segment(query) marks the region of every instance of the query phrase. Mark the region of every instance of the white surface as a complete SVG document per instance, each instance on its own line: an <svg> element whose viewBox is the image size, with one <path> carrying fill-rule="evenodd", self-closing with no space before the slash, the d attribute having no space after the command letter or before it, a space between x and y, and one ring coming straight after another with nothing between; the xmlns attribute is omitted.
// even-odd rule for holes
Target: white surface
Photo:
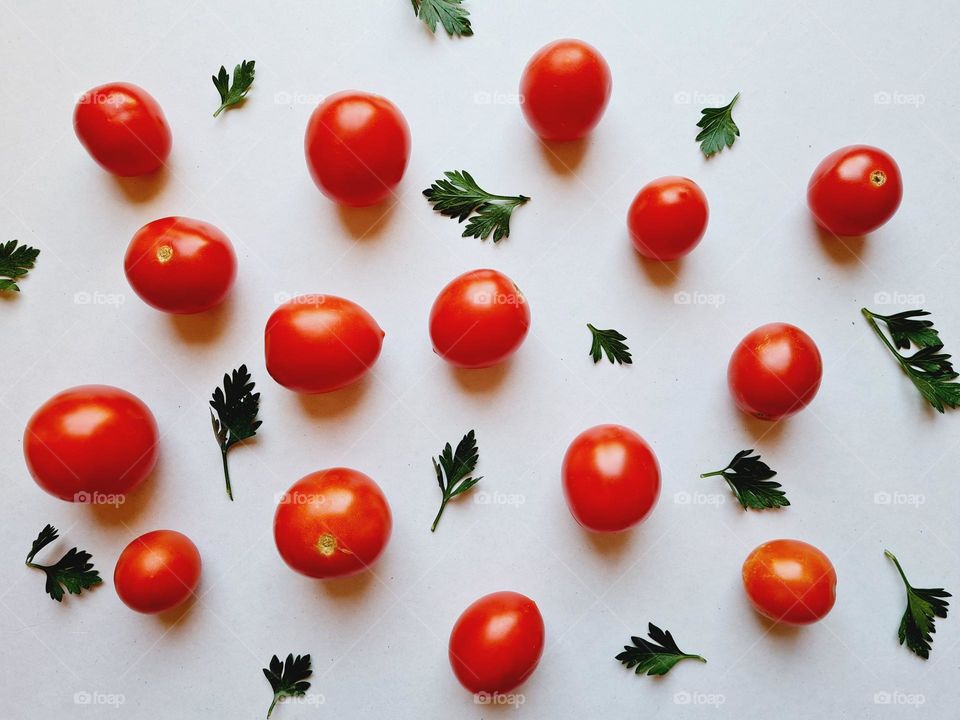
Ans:
<svg viewBox="0 0 960 720"><path fill-rule="evenodd" d="M0 2L4 96L0 111L0 241L15 237L43 250L19 297L0 302L4 350L0 429L0 556L5 573L0 592L0 715L9 718L114 716L112 706L76 707L75 692L122 695L122 718L262 717L271 695L259 671L274 653L311 653L322 706L280 706L274 717L501 717L514 710L477 706L449 672L445 644L454 619L474 598L499 588L521 591L537 600L547 624L548 646L537 673L522 688L521 718L756 717L948 717L960 699L960 608L938 624L932 657L926 664L896 644L904 588L882 550L896 551L915 584L958 590L958 415L930 413L858 314L879 292L921 295L952 351L960 352L956 238L958 13L951 2L641 3L628 1L468 2L477 36L459 42L427 35L405 1L265 3L46 3ZM68 505L42 493L25 472L19 437L30 413L57 390L93 381L135 391L154 410L162 431L162 459L152 479L119 511ZM270 534L275 495L307 472L333 465L355 466L378 479L394 508L395 534L374 575L324 584L295 575L279 560ZM412 128L413 154L395 208L342 212L320 195L308 177L301 148L306 121L317 100L345 87L378 91L399 104ZM366 382L333 395L301 399L273 383L262 364L262 329L279 296L305 291L342 294L364 305L387 331L383 354ZM150 310L130 292L121 271L125 244L142 224L170 213L208 219L230 235L241 259L238 282L227 305L205 316L175 319ZM618 538L596 539L575 526L558 486L561 456L575 433L598 422L621 422L644 434L659 456L665 482L660 504L643 526ZM534 315L531 336L508 366L469 374L451 371L431 350L425 322L436 292L456 274L486 265L507 272L527 294ZM540 146L511 100L527 58L546 42L579 36L600 48L612 68L615 90L606 116L588 143L560 151L571 172ZM822 389L810 409L775 428L747 421L733 407L724 384L728 354L746 331L774 319L798 323L818 342L826 364ZM140 83L161 102L174 133L171 170L157 180L119 182L96 167L72 135L72 105L81 91L113 79ZM808 174L826 153L855 141L880 145L897 158L905 179L904 204L889 225L850 249L818 237L804 204ZM740 587L740 564L752 547L774 537L800 537L826 550L839 572L838 602L825 621L803 630L772 630L751 611ZM161 526L190 534L204 554L203 597L186 611L155 619L127 611L112 589L112 567L132 536ZM624 213L641 184L665 174L689 175L703 186L713 211L707 238L674 273L640 263L627 240ZM532 195L500 246L458 237L462 227L434 213L419 193L444 170L463 168L492 190ZM262 393L261 438L230 454L236 502L227 502L205 402L224 371L247 362ZM105 586L59 605L44 597L42 575L21 566L30 541L47 521L62 529L64 542L91 550ZM719 482L697 478L745 447L757 447L778 472L793 505L783 513L743 513ZM429 457L472 427L478 432L483 480L471 497L449 507L435 536L428 529L440 500ZM636 677L612 659L623 643L653 620L710 664L682 664L662 680ZM700 108L739 92L740 141L712 162L704 162L693 139ZM257 79L246 107L211 118L218 101L208 75L247 57L257 60ZM591 364L586 321L625 332L637 359L631 368ZM720 306L676 304L678 292L720 295ZM877 493L919 494L922 505L877 504ZM521 495L521 505L477 504L491 493ZM107 304L77 304L78 292Z"/></svg>

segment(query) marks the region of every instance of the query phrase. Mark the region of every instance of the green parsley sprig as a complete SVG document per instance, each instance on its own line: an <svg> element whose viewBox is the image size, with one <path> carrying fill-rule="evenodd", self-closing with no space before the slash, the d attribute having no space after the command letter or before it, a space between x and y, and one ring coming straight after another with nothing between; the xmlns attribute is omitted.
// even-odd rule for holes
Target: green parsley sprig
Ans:
<svg viewBox="0 0 960 720"><path fill-rule="evenodd" d="M214 114L216 118L222 111L242 102L251 88L255 74L255 61L245 61L235 66L232 87L230 83L230 78L225 67L221 66L218 75L212 76L212 80L221 98L221 104Z"/></svg>
<svg viewBox="0 0 960 720"><path fill-rule="evenodd" d="M652 623L648 623L648 634L650 641L637 637L630 637L634 646L624 645L624 651L618 654L615 658L629 669L635 668L636 675L665 675L679 662L686 659L696 660L705 663L706 659L699 655L685 653L680 650L669 631L663 631Z"/></svg>
<svg viewBox="0 0 960 720"><path fill-rule="evenodd" d="M789 506L790 504L781 488L781 484L770 480L777 473L761 460L759 454L751 455L754 449L747 449L737 453L725 469L701 474L701 478L722 476L743 508L759 510Z"/></svg>
<svg viewBox="0 0 960 720"><path fill-rule="evenodd" d="M467 171L453 171L444 173L446 179L437 179L423 194L433 206L434 210L447 217L456 218L462 223L472 214L476 215L470 219L461 237L472 237L486 240L492 233L494 244L509 236L511 215L516 208L527 203L531 198L522 195L514 196L505 196L492 194L482 189Z"/></svg>
<svg viewBox="0 0 960 720"><path fill-rule="evenodd" d="M705 157L709 158L720 152L726 147L731 147L741 132L732 117L732 112L740 97L738 92L728 105L718 108L705 108L701 110L702 116L696 127L702 128L696 138Z"/></svg>
<svg viewBox="0 0 960 720"><path fill-rule="evenodd" d="M18 240L11 240L5 243L0 243L0 291L21 292L16 280L25 276L33 267L41 250L26 245L18 244Z"/></svg>
<svg viewBox="0 0 960 720"><path fill-rule="evenodd" d="M255 435L262 422L258 419L260 394L252 392L255 386L245 364L223 376L223 388L216 388L209 403L213 430L220 446L227 493L230 500L233 500L227 457L228 452L234 445Z"/></svg>
<svg viewBox="0 0 960 720"><path fill-rule="evenodd" d="M483 477L473 477L472 474L478 462L479 454L474 430L471 430L463 437L454 452L450 443L446 444L438 459L432 459L438 483L443 494L441 505L431 527L431 532L435 532L437 526L448 502L453 498L462 494L469 490L480 481Z"/></svg>
<svg viewBox="0 0 960 720"><path fill-rule="evenodd" d="M272 657L268 668L261 669L275 694L265 717L270 718L273 711L278 702L285 698L302 697L310 687L310 682L306 680L312 675L310 654L304 656L288 654L284 663L276 655Z"/></svg>
<svg viewBox="0 0 960 720"><path fill-rule="evenodd" d="M65 591L74 594L80 594L83 589L89 589L102 583L101 577L90 561L92 556L87 551L80 551L75 547L71 549L54 565L44 565L34 562L35 557L39 551L57 539L59 535L58 530L48 523L41 531L33 542L25 563L28 567L43 570L46 575L45 589L52 599L62 603Z"/></svg>
<svg viewBox="0 0 960 720"><path fill-rule="evenodd" d="M412 0L413 8L416 14L429 29L434 34L439 22L450 37L459 36L472 36L473 32L469 18L470 13L462 6L462 0Z"/></svg>
<svg viewBox="0 0 960 720"><path fill-rule="evenodd" d="M619 364L632 364L632 357L628 347L624 342L627 338L619 332L613 329L600 330L588 322L587 326L591 333L592 342L589 354L593 359L594 364L599 363L604 352L611 364L615 362Z"/></svg>
<svg viewBox="0 0 960 720"><path fill-rule="evenodd" d="M944 598L953 596L942 588L920 589L911 586L897 558L886 549L883 554L894 563L906 588L907 606L898 629L898 636L901 646L905 643L910 650L924 659L928 659L932 641L932 635L935 631L935 617L946 618L949 604Z"/></svg>

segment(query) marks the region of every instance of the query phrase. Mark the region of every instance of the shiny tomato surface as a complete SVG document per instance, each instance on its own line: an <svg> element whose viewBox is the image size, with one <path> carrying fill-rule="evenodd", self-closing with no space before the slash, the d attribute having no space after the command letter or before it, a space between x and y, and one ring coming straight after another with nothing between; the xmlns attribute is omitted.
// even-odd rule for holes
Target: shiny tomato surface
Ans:
<svg viewBox="0 0 960 720"><path fill-rule="evenodd" d="M706 197L698 185L691 180L681 177L663 177L653 181L642 188L633 201L628 212L628 225L634 247L643 256L653 260L668 261L677 259L689 253L698 245L706 231L709 213Z"/></svg>
<svg viewBox="0 0 960 720"><path fill-rule="evenodd" d="M186 535L172 530L156 530L145 534L133 540L122 552L115 567L114 584L120 599L129 607L138 612L152 614L169 610L186 601L194 592L199 582L202 562L198 549Z"/></svg>
<svg viewBox="0 0 960 720"><path fill-rule="evenodd" d="M813 545L797 540L779 539L764 543L752 551L743 564L742 579L747 596L757 611L773 621L802 625L815 622L826 616L835 604L837 578L835 570L827 556Z"/></svg>

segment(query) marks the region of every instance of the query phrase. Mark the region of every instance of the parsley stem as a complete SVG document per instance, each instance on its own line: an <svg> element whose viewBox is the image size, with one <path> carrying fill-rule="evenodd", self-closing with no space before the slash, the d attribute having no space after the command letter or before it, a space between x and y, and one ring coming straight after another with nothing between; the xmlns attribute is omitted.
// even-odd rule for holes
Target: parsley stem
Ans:
<svg viewBox="0 0 960 720"><path fill-rule="evenodd" d="M227 495L232 502L234 498L233 498L227 458L227 449L221 449L222 461L225 479Z"/></svg>
<svg viewBox="0 0 960 720"><path fill-rule="evenodd" d="M266 717L269 719L278 701L279 697L275 695L271 704L269 707L268 712Z"/></svg>
<svg viewBox="0 0 960 720"><path fill-rule="evenodd" d="M438 524L447 504L450 497L444 496L439 510L435 518L431 527L431 532L435 532L435 530Z"/></svg>
<svg viewBox="0 0 960 720"><path fill-rule="evenodd" d="M911 587L909 582L897 558L888 550L884 550L885 556L892 560L896 567L904 583L908 588Z"/></svg>
<svg viewBox="0 0 960 720"><path fill-rule="evenodd" d="M726 470L725 468L724 470L720 470L701 474L700 477L702 478L706 478L710 477L723 475Z"/></svg>
<svg viewBox="0 0 960 720"><path fill-rule="evenodd" d="M909 377L910 374L900 354L884 334L875 320L876 315L866 308L862 308L861 311L869 324L885 345L896 358Z"/></svg>

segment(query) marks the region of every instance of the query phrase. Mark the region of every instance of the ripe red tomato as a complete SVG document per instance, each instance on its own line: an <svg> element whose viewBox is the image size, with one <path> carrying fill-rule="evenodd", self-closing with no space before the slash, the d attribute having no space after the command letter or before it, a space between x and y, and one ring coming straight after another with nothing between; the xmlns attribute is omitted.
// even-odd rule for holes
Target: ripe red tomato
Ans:
<svg viewBox="0 0 960 720"><path fill-rule="evenodd" d="M816 547L798 540L780 539L764 543L752 551L743 564L742 579L747 595L757 611L773 621L802 625L815 622L827 615L835 603L837 577L833 566L827 556Z"/></svg>
<svg viewBox="0 0 960 720"><path fill-rule="evenodd" d="M810 403L818 391L822 376L822 363L819 351L813 340L799 328L785 323L770 323L753 330L738 344L731 357L728 368L728 386L735 401L741 410L763 420L777 420L795 413Z"/></svg>
<svg viewBox="0 0 960 720"><path fill-rule="evenodd" d="M709 214L706 197L698 185L691 180L681 177L663 177L649 183L641 189L630 206L628 217L628 225L634 246L641 255L654 260L671 261L686 255L698 245L706 230Z"/></svg>
<svg viewBox="0 0 960 720"><path fill-rule="evenodd" d="M118 559L114 574L114 583L118 596L130 608L138 612L152 614L172 609L185 601L192 595L198 584L201 572L201 556L195 544L184 534L170 530L156 530L140 536L127 545Z"/></svg>
<svg viewBox="0 0 960 720"><path fill-rule="evenodd" d="M149 476L158 458L158 427L150 410L139 398L119 388L99 385L87 385L66 390L52 397L39 408L28 421L23 438L24 454L29 471L39 486L49 493L65 500L94 503L114 502L115 496L127 494Z"/></svg>
<svg viewBox="0 0 960 720"><path fill-rule="evenodd" d="M542 139L550 141L566 141L579 139L587 135L599 122L609 101L612 85L610 69L602 55L592 46L579 40L566 39L553 42L542 48L531 58L522 75L520 90L522 101L521 107L528 124Z"/></svg>
<svg viewBox="0 0 960 720"><path fill-rule="evenodd" d="M397 107L387 99L373 94L356 91L345 91L327 97L314 111L309 121L305 139L305 152L311 176L318 187L327 197L339 204L356 207L374 205L386 199L400 182L406 169L410 151L410 133L406 120Z"/></svg>
<svg viewBox="0 0 960 720"><path fill-rule="evenodd" d="M864 145L855 145L842 148L825 157L815 170L809 182L807 196L809 209L822 227L838 236L859 236L872 232L887 222L896 213L902 198L902 185L899 167L893 158L881 149Z"/></svg>
<svg viewBox="0 0 960 720"><path fill-rule="evenodd" d="M74 115L74 130L80 142L99 165L112 174L125 177L152 173L164 165L171 151L172 141L170 129L158 102L143 89L130 83L111 83L94 88L83 95L76 105Z"/></svg>
<svg viewBox="0 0 960 720"><path fill-rule="evenodd" d="M375 562L386 547L392 531L392 515L386 498L375 481L359 471L341 467L314 472L298 480L280 500L274 518L274 537L279 553L289 567L307 576L326 579L351 575L362 571Z"/></svg>
<svg viewBox="0 0 960 720"><path fill-rule="evenodd" d="M545 632L543 619L535 602L522 594L508 591L500 591L483 596L470 605L460 616L452 629L449 641L449 660L455 676L464 687L474 693L507 693L519 686L535 671L543 652Z"/></svg>
<svg viewBox="0 0 960 720"><path fill-rule="evenodd" d="M168 313L183 314L203 312L223 302L235 279L237 262L232 245L226 235L213 225L197 220L181 217L168 217L148 223L134 235L128 247L124 263L127 280L138 296L151 306Z"/></svg>
<svg viewBox="0 0 960 720"><path fill-rule="evenodd" d="M360 306L346 299L330 295L305 295L294 298L277 308L268 320L265 331L265 354L267 370L278 383L291 390L303 393L321 393L333 391L355 382L374 364L380 354L384 333L373 318Z"/></svg>
<svg viewBox="0 0 960 720"><path fill-rule="evenodd" d="M610 424L594 426L578 435L570 445L563 460L562 475L564 494L571 513L581 526L594 532L617 532L632 527L646 518L657 503L661 485L659 464L651 448L637 433L623 426Z"/></svg>
<svg viewBox="0 0 960 720"><path fill-rule="evenodd" d="M494 270L478 269L459 276L449 283L439 294L432 307L430 317L430 333L434 351L453 365L463 368L481 368L494 365L504 360L519 348L527 334L530 324L530 312L525 298L517 286L506 276Z"/></svg>

